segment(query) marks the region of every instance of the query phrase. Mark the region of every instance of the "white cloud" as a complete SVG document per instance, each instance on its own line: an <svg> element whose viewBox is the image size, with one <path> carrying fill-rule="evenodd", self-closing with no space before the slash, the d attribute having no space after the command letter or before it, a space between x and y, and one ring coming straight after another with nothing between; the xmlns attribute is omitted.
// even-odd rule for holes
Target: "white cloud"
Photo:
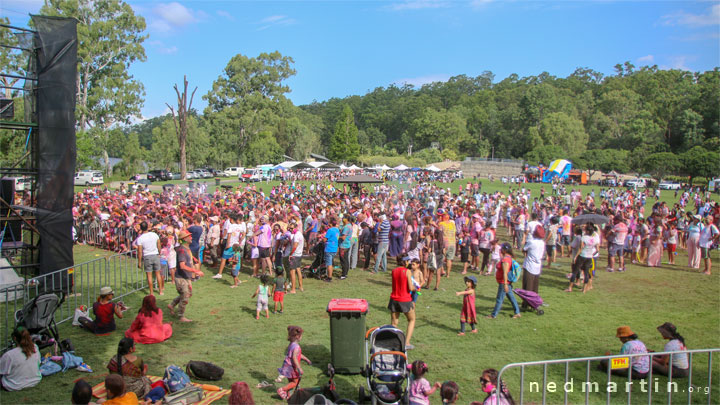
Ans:
<svg viewBox="0 0 720 405"><path fill-rule="evenodd" d="M155 7L154 10L155 14L157 15L169 24L176 27L181 27L197 21L196 17L192 11L181 4L176 2L170 3L162 3Z"/></svg>
<svg viewBox="0 0 720 405"><path fill-rule="evenodd" d="M676 56L678 57L674 57L670 58L671 63L670 67L673 69L676 69L689 71L693 70L687 66L688 59L691 59L687 56Z"/></svg>
<svg viewBox="0 0 720 405"><path fill-rule="evenodd" d="M285 15L274 15L265 18L259 21L258 24L261 25L257 30L264 30L276 26L284 26L296 24L296 20L292 19Z"/></svg>
<svg viewBox="0 0 720 405"><path fill-rule="evenodd" d="M149 18L149 26L151 31L166 33L179 29L191 24L197 23L207 18L207 14L200 10L192 10L177 2L170 3L161 3L154 7Z"/></svg>
<svg viewBox="0 0 720 405"><path fill-rule="evenodd" d="M411 85L415 87L420 87L426 84L429 84L435 82L446 82L451 76L447 74L437 74L433 75L422 76L413 78L405 78L394 81L394 84L401 85L401 86L406 84Z"/></svg>
<svg viewBox="0 0 720 405"><path fill-rule="evenodd" d="M235 21L235 17L228 12L223 10L219 10L215 13L219 16L227 19L231 21Z"/></svg>
<svg viewBox="0 0 720 405"><path fill-rule="evenodd" d="M390 9L396 11L412 10L444 8L449 6L449 2L445 0L405 0L396 2L389 6Z"/></svg>
<svg viewBox="0 0 720 405"><path fill-rule="evenodd" d="M661 21L666 25L672 25L670 26L681 25L688 26L693 28L702 27L710 25L720 25L720 4L715 4L707 10L707 14L694 14L681 11L663 16Z"/></svg>
<svg viewBox="0 0 720 405"><path fill-rule="evenodd" d="M177 46L167 46L164 42L157 40L153 40L155 41L150 41L146 42L147 45L152 47L152 49L156 50L158 53L168 55L177 53L178 49Z"/></svg>
<svg viewBox="0 0 720 405"><path fill-rule="evenodd" d="M470 6L473 8L477 9L482 8L489 4L493 2L493 0L471 0L470 2Z"/></svg>
<svg viewBox="0 0 720 405"><path fill-rule="evenodd" d="M637 59L637 62L642 63L653 63L654 61L654 56L652 55L647 55Z"/></svg>

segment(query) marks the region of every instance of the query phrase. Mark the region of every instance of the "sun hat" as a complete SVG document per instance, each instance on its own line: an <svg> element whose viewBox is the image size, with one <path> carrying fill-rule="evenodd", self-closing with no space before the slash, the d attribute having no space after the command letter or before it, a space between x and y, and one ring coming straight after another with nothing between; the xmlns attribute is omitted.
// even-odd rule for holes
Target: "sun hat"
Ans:
<svg viewBox="0 0 720 405"><path fill-rule="evenodd" d="M464 276L464 281L471 281L475 287L476 285L477 287L477 278L474 276L466 276L465 278Z"/></svg>
<svg viewBox="0 0 720 405"><path fill-rule="evenodd" d="M189 237L192 237L192 234L186 230L181 230L178 237L181 242Z"/></svg>
<svg viewBox="0 0 720 405"><path fill-rule="evenodd" d="M107 295L114 294L114 292L112 288L108 286L107 286L100 288L100 295Z"/></svg>
<svg viewBox="0 0 720 405"><path fill-rule="evenodd" d="M622 326L618 328L617 329L616 337L620 338L623 337L629 337L635 334L631 329L629 326Z"/></svg>

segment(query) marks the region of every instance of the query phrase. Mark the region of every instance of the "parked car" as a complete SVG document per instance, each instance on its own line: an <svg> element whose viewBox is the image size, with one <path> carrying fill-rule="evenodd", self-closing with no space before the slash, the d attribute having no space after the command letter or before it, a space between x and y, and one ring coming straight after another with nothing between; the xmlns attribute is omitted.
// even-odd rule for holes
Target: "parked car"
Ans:
<svg viewBox="0 0 720 405"><path fill-rule="evenodd" d="M668 181L663 181L659 183L658 188L662 190L680 190L681 186L680 183Z"/></svg>
<svg viewBox="0 0 720 405"><path fill-rule="evenodd" d="M187 171L186 172L186 179L189 180L197 179L199 178L197 173L195 171L189 170Z"/></svg>
<svg viewBox="0 0 720 405"><path fill-rule="evenodd" d="M147 180L151 182L153 182L159 180L153 174L149 173L145 173L141 174L137 174L131 177L129 180L138 182L141 180Z"/></svg>
<svg viewBox="0 0 720 405"><path fill-rule="evenodd" d="M165 181L172 180L173 176L173 174L167 170L161 169L155 169L157 170L152 170L148 173L151 174L156 178L160 180Z"/></svg>
<svg viewBox="0 0 720 405"><path fill-rule="evenodd" d="M262 173L260 170L256 169L245 169L242 174L240 180L243 182L257 182L261 181L262 177Z"/></svg>
<svg viewBox="0 0 720 405"><path fill-rule="evenodd" d="M74 185L81 186L100 185L104 184L104 180L102 172L98 171L80 171L75 174L74 181Z"/></svg>
<svg viewBox="0 0 720 405"><path fill-rule="evenodd" d="M213 173L214 177L229 177L229 175L224 172L225 171L217 170L213 170Z"/></svg>
<svg viewBox="0 0 720 405"><path fill-rule="evenodd" d="M228 177L235 177L239 178L242 174L245 168L241 167L229 167L224 170L224 172L227 176Z"/></svg>

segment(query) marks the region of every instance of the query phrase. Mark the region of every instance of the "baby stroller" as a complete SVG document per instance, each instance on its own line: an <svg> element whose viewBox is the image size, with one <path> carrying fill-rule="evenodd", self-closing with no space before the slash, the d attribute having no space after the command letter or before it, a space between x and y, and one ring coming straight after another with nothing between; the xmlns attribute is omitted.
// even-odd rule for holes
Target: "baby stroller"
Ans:
<svg viewBox="0 0 720 405"><path fill-rule="evenodd" d="M363 374L366 378L368 390L367 395L364 387L360 387L359 392L360 403L367 403L368 398L371 404L408 404L407 380L408 374L407 366L408 362L405 347L405 337L404 332L390 325L387 325L370 329L367 333L365 339L367 364Z"/></svg>
<svg viewBox="0 0 720 405"><path fill-rule="evenodd" d="M59 296L53 293L45 293L39 295L24 305L21 310L16 311L15 315L16 325L25 327L33 338L33 340L41 349L60 341L57 326L54 317L55 312L64 301L65 297L62 291Z"/></svg>
<svg viewBox="0 0 720 405"><path fill-rule="evenodd" d="M324 266L325 243L324 241L320 241L312 247L311 251L315 256L315 258L311 264L311 265L304 267L302 271L303 273L303 277L306 278L310 277L318 279L322 279L326 277L327 271L325 264Z"/></svg>

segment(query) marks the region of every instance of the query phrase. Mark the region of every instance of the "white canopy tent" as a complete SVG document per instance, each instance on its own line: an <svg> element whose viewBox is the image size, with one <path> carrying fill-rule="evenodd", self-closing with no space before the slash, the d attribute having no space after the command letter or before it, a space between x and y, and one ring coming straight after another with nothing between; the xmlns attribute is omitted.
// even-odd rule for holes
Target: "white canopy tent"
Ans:
<svg viewBox="0 0 720 405"><path fill-rule="evenodd" d="M312 167L316 169L340 169L340 166L330 162L321 162L315 161L317 162L309 162L308 164Z"/></svg>
<svg viewBox="0 0 720 405"><path fill-rule="evenodd" d="M409 169L409 167L403 164L400 164L400 165L394 168L393 169L393 170L400 171L404 171Z"/></svg>
<svg viewBox="0 0 720 405"><path fill-rule="evenodd" d="M435 172L439 172L442 170L433 165L431 165L427 167L424 169L430 171Z"/></svg>
<svg viewBox="0 0 720 405"><path fill-rule="evenodd" d="M361 168L354 164L352 165L346 169L350 170L360 170Z"/></svg>

